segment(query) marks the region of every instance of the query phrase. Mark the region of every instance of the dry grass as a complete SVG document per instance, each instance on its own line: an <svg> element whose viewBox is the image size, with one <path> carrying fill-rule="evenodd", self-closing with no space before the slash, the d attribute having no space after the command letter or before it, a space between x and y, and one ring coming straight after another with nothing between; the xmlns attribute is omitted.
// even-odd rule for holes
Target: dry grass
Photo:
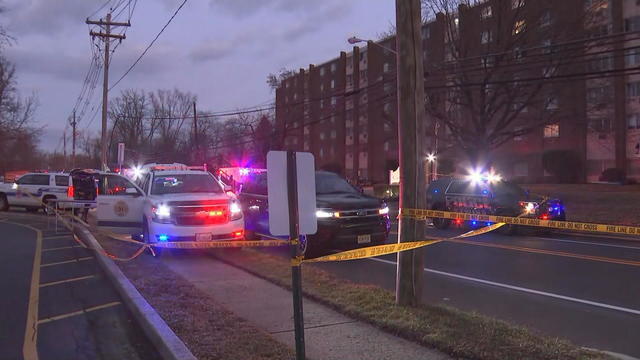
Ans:
<svg viewBox="0 0 640 360"><path fill-rule="evenodd" d="M442 351L456 357L471 359L607 359L604 354L584 350L566 341L539 335L521 327L517 327L501 321L473 313L463 312L450 307L428 305L412 308L395 306L394 294L379 287L357 284L350 281L337 278L331 274L312 265L304 265L303 270L303 291L306 296L331 307L345 314L368 322L391 333ZM226 256L220 252L220 259L287 288L290 288L290 267L287 259L251 250L245 249L241 256Z"/></svg>
<svg viewBox="0 0 640 360"><path fill-rule="evenodd" d="M567 214L567 220L574 221L626 225L640 225L640 185L630 185L626 186L605 184L534 184L523 186L531 191L531 192L559 198L563 200Z"/></svg>
<svg viewBox="0 0 640 360"><path fill-rule="evenodd" d="M199 360L214 359L278 360L290 359L294 357L292 350L283 344L278 342L268 334L256 328L246 321L229 311L186 280L169 269L160 261L144 254L130 262L117 262L121 269L146 299ZM135 246L100 237L101 244L111 253L127 257L135 251Z"/></svg>

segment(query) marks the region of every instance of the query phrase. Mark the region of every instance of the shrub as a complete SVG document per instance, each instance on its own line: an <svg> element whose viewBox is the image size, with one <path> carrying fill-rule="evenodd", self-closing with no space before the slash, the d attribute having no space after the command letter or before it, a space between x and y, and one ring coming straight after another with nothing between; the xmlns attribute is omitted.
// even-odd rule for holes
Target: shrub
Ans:
<svg viewBox="0 0 640 360"><path fill-rule="evenodd" d="M560 183L575 183L580 182L582 170L582 163L580 157L575 151L569 150L551 150L544 153L542 159L544 169L555 177L555 180Z"/></svg>

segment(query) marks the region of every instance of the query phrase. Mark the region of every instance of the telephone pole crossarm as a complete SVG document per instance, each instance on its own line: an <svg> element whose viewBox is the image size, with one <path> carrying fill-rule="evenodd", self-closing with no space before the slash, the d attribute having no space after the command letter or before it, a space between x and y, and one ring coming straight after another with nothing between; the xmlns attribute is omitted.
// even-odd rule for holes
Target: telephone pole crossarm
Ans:
<svg viewBox="0 0 640 360"><path fill-rule="evenodd" d="M121 40L126 39L126 36L123 34L106 34L106 33L90 31L90 35L96 37L102 37L102 38L106 37L119 39Z"/></svg>

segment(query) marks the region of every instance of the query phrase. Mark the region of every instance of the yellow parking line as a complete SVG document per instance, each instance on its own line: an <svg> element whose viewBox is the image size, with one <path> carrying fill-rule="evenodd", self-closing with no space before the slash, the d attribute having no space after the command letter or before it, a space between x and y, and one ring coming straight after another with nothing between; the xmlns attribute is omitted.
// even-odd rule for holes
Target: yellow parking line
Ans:
<svg viewBox="0 0 640 360"><path fill-rule="evenodd" d="M51 263L42 264L40 267L46 267L64 264L72 263L76 263L81 261L85 261L91 259L93 259L93 257L82 257L84 258L79 258L71 260L64 261Z"/></svg>
<svg viewBox="0 0 640 360"><path fill-rule="evenodd" d="M74 278L68 279L52 282L40 284L40 288L45 287L61 284L66 283L84 280L87 279L93 278L96 276L92 275L87 275L89 276L85 276Z"/></svg>
<svg viewBox="0 0 640 360"><path fill-rule="evenodd" d="M451 240L443 240L446 242L460 243L470 245L490 247L518 251L533 253L566 257L602 262L633 266L640 266L640 261L629 260L588 255L564 252L560 251L538 249L523 247L490 243L486 243L468 240L449 239Z"/></svg>
<svg viewBox="0 0 640 360"><path fill-rule="evenodd" d="M75 245L73 246L58 247L54 248L46 248L41 251L45 252L52 251L63 250L68 249L81 248L81 246Z"/></svg>
<svg viewBox="0 0 640 360"><path fill-rule="evenodd" d="M37 324L42 324L71 317L88 313L94 311L111 307L116 306L121 304L121 302L117 301L97 306L84 309L77 311L59 315L46 318L39 320Z"/></svg>

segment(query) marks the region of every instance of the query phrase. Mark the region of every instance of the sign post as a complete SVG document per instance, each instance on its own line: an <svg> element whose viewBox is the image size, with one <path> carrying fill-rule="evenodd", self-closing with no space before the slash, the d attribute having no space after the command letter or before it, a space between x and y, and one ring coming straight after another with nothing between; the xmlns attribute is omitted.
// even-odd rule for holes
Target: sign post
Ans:
<svg viewBox="0 0 640 360"><path fill-rule="evenodd" d="M269 230L273 236L288 236L290 244L293 304L296 356L296 360L305 360L305 349L301 271L300 235L316 234L317 228L315 186L315 169L313 155L309 153L298 153L291 151L270 151L267 155L267 177L269 210Z"/></svg>
<svg viewBox="0 0 640 360"><path fill-rule="evenodd" d="M119 143L118 144L118 149L117 160L119 172L120 174L122 171L122 165L124 162L125 143L121 143L123 142Z"/></svg>

